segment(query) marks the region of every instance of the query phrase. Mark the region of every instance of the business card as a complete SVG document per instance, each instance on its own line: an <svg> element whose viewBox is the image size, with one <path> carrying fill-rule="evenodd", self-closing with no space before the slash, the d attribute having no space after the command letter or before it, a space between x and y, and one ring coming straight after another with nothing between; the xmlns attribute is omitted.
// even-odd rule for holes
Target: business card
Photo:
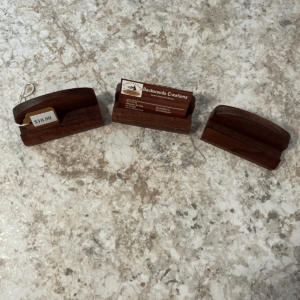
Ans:
<svg viewBox="0 0 300 300"><path fill-rule="evenodd" d="M121 90L119 100L119 107L144 112L180 118L184 118L186 114L188 108L193 94L192 92L169 88L167 87L143 83L125 79L122 79L121 84Z"/></svg>

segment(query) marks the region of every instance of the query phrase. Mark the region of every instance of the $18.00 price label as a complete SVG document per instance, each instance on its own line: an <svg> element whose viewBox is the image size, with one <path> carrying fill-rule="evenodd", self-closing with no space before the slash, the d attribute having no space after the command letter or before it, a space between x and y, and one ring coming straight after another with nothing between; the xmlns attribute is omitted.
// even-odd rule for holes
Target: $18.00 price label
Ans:
<svg viewBox="0 0 300 300"><path fill-rule="evenodd" d="M43 113L31 116L30 117L32 123L35 127L47 124L53 122L57 121L57 118L53 111L48 111Z"/></svg>

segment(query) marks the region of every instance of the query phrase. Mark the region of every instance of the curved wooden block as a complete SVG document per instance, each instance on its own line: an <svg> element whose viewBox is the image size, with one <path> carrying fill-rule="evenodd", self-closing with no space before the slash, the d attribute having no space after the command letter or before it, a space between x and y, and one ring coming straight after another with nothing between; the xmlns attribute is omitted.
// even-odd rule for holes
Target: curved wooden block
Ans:
<svg viewBox="0 0 300 300"><path fill-rule="evenodd" d="M254 114L240 109L224 105L220 105L215 108L211 114L201 138L202 140L229 152L257 164L270 170L275 170L281 160L280 159L282 153L288 146L290 139L290 134L285 130L272 122Z"/></svg>
<svg viewBox="0 0 300 300"><path fill-rule="evenodd" d="M24 118L27 113L39 110L48 107L53 107L61 123L57 124L49 124L30 129L25 126L20 128L22 140L27 147L70 135L84 131L102 126L104 126L104 122L101 113L94 90L91 88L75 88L56 92L37 97L17 105L13 110L14 117L17 124L22 124Z"/></svg>

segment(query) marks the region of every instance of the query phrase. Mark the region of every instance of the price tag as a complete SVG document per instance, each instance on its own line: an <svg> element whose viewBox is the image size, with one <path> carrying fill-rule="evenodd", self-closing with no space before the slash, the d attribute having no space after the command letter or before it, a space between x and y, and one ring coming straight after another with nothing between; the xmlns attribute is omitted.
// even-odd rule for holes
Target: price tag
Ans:
<svg viewBox="0 0 300 300"><path fill-rule="evenodd" d="M30 123L31 124L25 127L29 129L33 129L36 127L49 124L49 123L53 123L53 125L60 122L56 114L54 109L52 107L48 107L40 110L28 113L26 115L23 121L23 125L24 124Z"/></svg>
<svg viewBox="0 0 300 300"><path fill-rule="evenodd" d="M35 127L47 124L53 122L57 121L57 119L53 111L48 111L50 112L47 112L32 116L30 116L32 123Z"/></svg>

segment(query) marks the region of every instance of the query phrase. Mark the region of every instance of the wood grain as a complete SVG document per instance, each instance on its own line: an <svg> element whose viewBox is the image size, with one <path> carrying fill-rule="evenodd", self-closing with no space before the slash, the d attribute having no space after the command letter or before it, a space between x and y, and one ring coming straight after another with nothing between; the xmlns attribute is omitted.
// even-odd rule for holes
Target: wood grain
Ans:
<svg viewBox="0 0 300 300"><path fill-rule="evenodd" d="M49 122L48 126L42 126L31 129L28 126L20 127L21 137L26 146L31 146L77 133L102 126L104 126L104 123L94 90L90 88L78 88L74 89L66 90L45 95L32 99L20 104L13 109L14 116L16 124L17 123L21 125L26 114L47 107L53 107L61 123L52 125Z"/></svg>
<svg viewBox="0 0 300 300"><path fill-rule="evenodd" d="M237 108L221 105L214 109L210 116L203 133L201 139L202 140L229 152L245 159L270 170L275 170L281 160L280 158L282 153L288 146L290 139L290 134L282 128L266 119L249 112Z"/></svg>

